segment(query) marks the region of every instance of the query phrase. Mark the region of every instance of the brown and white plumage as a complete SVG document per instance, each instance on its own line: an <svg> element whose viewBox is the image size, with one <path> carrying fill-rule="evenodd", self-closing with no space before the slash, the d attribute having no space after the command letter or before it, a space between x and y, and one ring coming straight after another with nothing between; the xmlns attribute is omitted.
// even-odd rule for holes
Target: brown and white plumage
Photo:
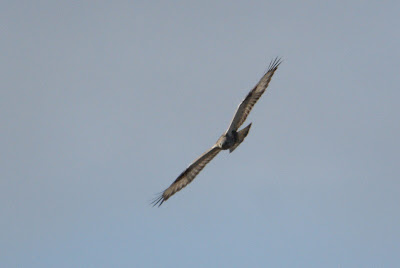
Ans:
<svg viewBox="0 0 400 268"><path fill-rule="evenodd" d="M269 84L273 75L282 61L278 58L275 58L270 64L268 70L264 76L260 80L255 87L251 90L243 101L239 105L228 129L227 132L236 131L244 122L251 111L255 104L260 98L265 91Z"/></svg>
<svg viewBox="0 0 400 268"><path fill-rule="evenodd" d="M158 197L153 201L155 206L159 202L159 206L171 196L182 189L194 179L198 174L221 150L221 149L216 146L214 146L203 154L191 164L190 164L186 170L182 172L174 182Z"/></svg>
<svg viewBox="0 0 400 268"><path fill-rule="evenodd" d="M243 124L251 110L255 104L265 91L271 79L281 62L280 58L275 58L270 64L267 72L260 80L257 84L248 94L238 107L230 125L228 129L218 140L214 146L213 146L192 163L188 167L185 171L183 171L173 183L157 197L152 202L153 206L158 205L159 206L177 192L179 191L191 182L200 172L220 151L229 149L232 153L243 141L247 135L251 127L251 123L246 127L239 131L236 130Z"/></svg>

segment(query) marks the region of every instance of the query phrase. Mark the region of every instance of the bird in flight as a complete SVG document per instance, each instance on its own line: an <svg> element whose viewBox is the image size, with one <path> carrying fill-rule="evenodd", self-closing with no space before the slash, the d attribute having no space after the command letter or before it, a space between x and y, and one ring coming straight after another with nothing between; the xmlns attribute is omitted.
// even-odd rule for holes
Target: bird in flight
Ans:
<svg viewBox="0 0 400 268"><path fill-rule="evenodd" d="M215 145L214 145L187 167L169 187L158 195L152 202L153 206L160 206L172 196L193 181L194 179L200 172L220 151L229 149L230 153L234 151L243 141L248 134L252 123L248 125L240 131L237 130L244 122L255 104L266 90L271 79L281 62L282 62L280 58L275 58L269 65L268 70L260 80L239 105L229 127L226 131L218 140Z"/></svg>

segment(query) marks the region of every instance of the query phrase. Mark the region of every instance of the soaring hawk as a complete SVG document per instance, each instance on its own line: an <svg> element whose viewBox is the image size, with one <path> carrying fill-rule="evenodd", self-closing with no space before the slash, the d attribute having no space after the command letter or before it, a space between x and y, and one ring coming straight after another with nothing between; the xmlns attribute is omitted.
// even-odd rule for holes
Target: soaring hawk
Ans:
<svg viewBox="0 0 400 268"><path fill-rule="evenodd" d="M237 130L244 122L255 104L266 90L271 79L281 62L281 58L275 58L269 65L268 70L256 85L239 105L227 131L223 134L213 146L192 163L184 170L172 184L152 201L153 206L158 205L159 206L177 192L189 184L199 173L220 151L229 149L230 153L234 151L243 141L249 132L252 122L240 131Z"/></svg>

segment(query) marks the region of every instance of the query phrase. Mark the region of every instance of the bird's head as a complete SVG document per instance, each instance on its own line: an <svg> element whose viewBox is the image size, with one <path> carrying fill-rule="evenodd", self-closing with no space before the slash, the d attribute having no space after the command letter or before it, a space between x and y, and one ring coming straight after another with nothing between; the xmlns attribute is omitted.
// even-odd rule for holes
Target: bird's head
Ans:
<svg viewBox="0 0 400 268"><path fill-rule="evenodd" d="M226 141L227 139L225 134L224 134L218 139L217 143L216 143L219 148L223 148L226 143Z"/></svg>

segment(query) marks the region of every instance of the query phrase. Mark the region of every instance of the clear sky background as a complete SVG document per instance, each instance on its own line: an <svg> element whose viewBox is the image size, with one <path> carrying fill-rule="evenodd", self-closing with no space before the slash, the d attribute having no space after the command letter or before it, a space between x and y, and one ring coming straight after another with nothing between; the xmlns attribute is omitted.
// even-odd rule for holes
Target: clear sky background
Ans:
<svg viewBox="0 0 400 268"><path fill-rule="evenodd" d="M400 1L50 1L3 1L0 10L0 136L0 267L400 267L400 105ZM158 208L150 207L149 201L168 186L196 158L211 146L226 129L237 106L266 70L269 62L278 55L285 60L274 76L267 91L256 105L245 124L254 122L245 142L232 155L225 151L219 154L190 185Z"/></svg>

